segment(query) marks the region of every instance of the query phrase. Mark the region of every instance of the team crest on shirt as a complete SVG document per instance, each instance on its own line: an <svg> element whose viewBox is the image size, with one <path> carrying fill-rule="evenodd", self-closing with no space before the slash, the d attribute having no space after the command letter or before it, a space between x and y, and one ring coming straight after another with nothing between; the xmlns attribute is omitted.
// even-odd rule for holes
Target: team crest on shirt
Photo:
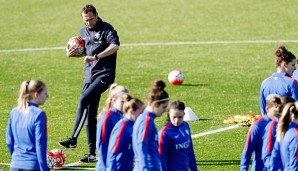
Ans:
<svg viewBox="0 0 298 171"><path fill-rule="evenodd" d="M95 39L97 39L98 40L100 36L99 32L98 32L94 35Z"/></svg>
<svg viewBox="0 0 298 171"><path fill-rule="evenodd" d="M94 43L99 44L97 45L101 45L102 44L102 40L100 38L100 34L98 31L94 36Z"/></svg>
<svg viewBox="0 0 298 171"><path fill-rule="evenodd" d="M274 80L277 80L278 78L279 77L274 77Z"/></svg>

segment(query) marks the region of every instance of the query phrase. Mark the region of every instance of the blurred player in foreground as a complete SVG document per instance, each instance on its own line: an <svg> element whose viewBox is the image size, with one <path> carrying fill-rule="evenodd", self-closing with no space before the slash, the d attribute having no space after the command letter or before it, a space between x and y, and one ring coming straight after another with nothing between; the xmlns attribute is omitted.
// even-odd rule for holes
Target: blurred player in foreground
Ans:
<svg viewBox="0 0 298 171"><path fill-rule="evenodd" d="M124 118L119 121L115 126L112 131L110 138L106 163L107 167L106 167L108 171L121 171L123 170L128 171L132 171L133 169L133 165L134 155L132 147L132 139L133 125L138 116L142 113L144 109L144 105L143 102L138 99L134 98L132 98L132 99L126 102L124 102L123 108Z"/></svg>
<svg viewBox="0 0 298 171"><path fill-rule="evenodd" d="M37 170L46 171L48 170L47 161L47 120L46 114L43 110L39 109L39 105L43 105L48 97L47 88L44 83L38 80L29 80L23 82L20 88L17 107L13 108L9 116L6 132L6 143L8 147L10 154L12 158L10 166L10 171L31 170Z"/></svg>
<svg viewBox="0 0 298 171"><path fill-rule="evenodd" d="M252 171L256 171L263 170L264 166L264 164L262 158L262 154L263 138L264 130L267 124L272 120L276 113L279 113L281 104L280 96L276 94L272 94L266 97L266 113L268 114L259 119L253 124L251 125L247 134L247 135L244 147L241 158L240 166L240 170L243 171L247 171L249 167L251 159L252 154L254 154L254 157L252 163L251 169Z"/></svg>
<svg viewBox="0 0 298 171"><path fill-rule="evenodd" d="M113 84L112 84L109 90L109 96L106 102L106 106L105 109L109 109L107 111L103 110L104 113L100 116L98 117L100 117L97 124L97 133L96 144L98 151L98 161L96 165L97 170L106 170L106 160L109 142L111 133L114 127L119 120L123 118L123 114L122 110L124 102L131 100L132 97L128 94L128 90L124 87L115 83Z"/></svg>

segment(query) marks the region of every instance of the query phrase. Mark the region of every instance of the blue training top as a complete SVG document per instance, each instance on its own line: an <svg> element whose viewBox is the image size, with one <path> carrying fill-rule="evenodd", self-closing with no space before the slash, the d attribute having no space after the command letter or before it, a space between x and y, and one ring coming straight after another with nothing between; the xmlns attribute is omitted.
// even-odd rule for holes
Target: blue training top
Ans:
<svg viewBox="0 0 298 171"><path fill-rule="evenodd" d="M266 116L264 116L258 120L253 124L250 126L246 139L244 148L242 153L240 165L240 170L242 171L246 171L248 170L252 154L254 153L254 158L252 162L252 165L251 170L254 171L258 171L263 170L264 166L264 164L262 160L262 151L263 139L264 129L266 125L272 120Z"/></svg>
<svg viewBox="0 0 298 171"><path fill-rule="evenodd" d="M272 157L271 166L272 170L276 170L284 168L284 171L289 171L298 170L298 154L297 156L298 150L298 124L293 122L291 122L285 134L283 139L279 142L277 140L274 145L274 149L272 153ZM280 161L282 161L282 166L280 166Z"/></svg>
<svg viewBox="0 0 298 171"><path fill-rule="evenodd" d="M106 162L106 167L107 171L132 171L133 169L133 163L134 155L132 147L132 138L133 126L134 122L125 117L119 121L115 126L112 131L109 142L107 157Z"/></svg>
<svg viewBox="0 0 298 171"><path fill-rule="evenodd" d="M106 170L106 161L108 148L110 136L113 129L116 124L123 116L122 117L122 112L118 110L114 107L111 108L111 109L107 111L104 115L101 116L97 124L96 143L96 144L98 151L98 160L96 165L96 169L99 170Z"/></svg>
<svg viewBox="0 0 298 171"><path fill-rule="evenodd" d="M293 79L298 80L298 69L296 69L293 73L292 78L295 78Z"/></svg>
<svg viewBox="0 0 298 171"><path fill-rule="evenodd" d="M159 153L161 157L162 169L164 171L169 171L167 170L175 171L179 171L191 169L189 170L193 171L197 171L198 169L196 165L196 160L195 156L191 137L190 128L187 122L183 122L182 124L178 126L174 126L170 121L163 126L159 132Z"/></svg>
<svg viewBox="0 0 298 171"><path fill-rule="evenodd" d="M278 120L275 119L271 121L266 125L264 132L263 139L262 155L262 159L264 164L264 168L263 171L266 171L270 169L270 161L271 155L275 141L276 141L276 131Z"/></svg>
<svg viewBox="0 0 298 171"><path fill-rule="evenodd" d="M260 90L260 109L263 116L266 115L266 109L265 111L266 103L266 97L271 94L277 94L281 96L286 96L291 97L295 100L298 100L298 82L294 79L290 75L285 72L281 72L283 73L273 73L272 76L269 77L262 82Z"/></svg>
<svg viewBox="0 0 298 171"><path fill-rule="evenodd" d="M90 29L86 26L83 27L80 31L80 36L85 42L85 49L86 55L91 56L98 54L102 52L111 44L115 44L119 46L120 46L119 38L117 34L117 32L113 27L113 26L106 22L103 22L99 17L94 28ZM84 83L89 83L99 76L106 75L115 78L116 66L116 62L117 52L114 53L107 57L101 58L100 60L96 60L92 62L84 64Z"/></svg>
<svg viewBox="0 0 298 171"><path fill-rule="evenodd" d="M160 158L158 151L158 133L156 127L154 123L154 119L157 118L155 114L146 110L144 110L144 111L137 119L133 128L133 149L135 156L135 162L134 171L160 170L161 169L161 165Z"/></svg>
<svg viewBox="0 0 298 171"><path fill-rule="evenodd" d="M10 167L15 168L23 169L34 170L48 171L47 160L46 153L47 155L47 120L46 113L40 109L39 109L37 104L33 103L29 103L28 108L24 114L15 107L10 113L8 121L6 132L6 143L8 147L10 154L12 158Z"/></svg>

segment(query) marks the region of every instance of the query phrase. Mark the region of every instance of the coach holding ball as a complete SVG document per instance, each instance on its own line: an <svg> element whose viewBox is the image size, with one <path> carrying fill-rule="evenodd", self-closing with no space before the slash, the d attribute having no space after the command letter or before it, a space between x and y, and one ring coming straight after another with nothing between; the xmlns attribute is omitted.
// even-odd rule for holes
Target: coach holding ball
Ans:
<svg viewBox="0 0 298 171"><path fill-rule="evenodd" d="M95 153L96 149L96 126L97 122L96 118L101 94L107 90L109 86L113 83L115 79L117 51L120 45L119 38L116 30L114 30L113 26L106 22L102 21L93 5L87 3L81 10L81 15L85 26L80 31L80 36L85 42L85 53L86 55L84 59L84 80L82 90L82 94L79 100L77 112L73 130L70 136L67 140L58 143L66 148L76 148L77 140L78 137L86 119L86 129L88 142L89 154L84 157L79 161L84 162L95 162L97 161ZM72 48L68 46L66 52L68 57L83 57L76 48Z"/></svg>

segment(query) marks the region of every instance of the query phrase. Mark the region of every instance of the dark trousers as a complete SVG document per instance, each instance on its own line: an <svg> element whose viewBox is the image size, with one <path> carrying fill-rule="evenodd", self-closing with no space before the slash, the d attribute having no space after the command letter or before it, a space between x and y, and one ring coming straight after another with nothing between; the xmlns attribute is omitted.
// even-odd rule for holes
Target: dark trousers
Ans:
<svg viewBox="0 0 298 171"><path fill-rule="evenodd" d="M113 82L115 78L110 78L110 76L104 75L105 76L100 76L95 79L92 83L84 83L83 86L82 90L82 94L79 100L77 112L73 130L71 137L78 138L79 135L85 121L86 121L86 131L88 144L89 154L95 154L96 148L96 135L97 115L100 98L102 93L104 93Z"/></svg>

